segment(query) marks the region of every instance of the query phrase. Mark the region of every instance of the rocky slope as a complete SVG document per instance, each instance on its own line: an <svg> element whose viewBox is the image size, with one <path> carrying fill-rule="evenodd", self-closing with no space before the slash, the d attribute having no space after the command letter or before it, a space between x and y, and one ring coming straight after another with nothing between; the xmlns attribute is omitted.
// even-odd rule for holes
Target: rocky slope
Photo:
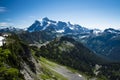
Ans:
<svg viewBox="0 0 120 80"><path fill-rule="evenodd" d="M15 35L10 35L12 36L7 36L5 40L6 43L1 46L0 51L0 75L1 73L0 78L2 80L32 80L36 79L34 80L39 80L39 77L35 75L38 75L40 72L40 66L33 56L32 55L30 48Z"/></svg>

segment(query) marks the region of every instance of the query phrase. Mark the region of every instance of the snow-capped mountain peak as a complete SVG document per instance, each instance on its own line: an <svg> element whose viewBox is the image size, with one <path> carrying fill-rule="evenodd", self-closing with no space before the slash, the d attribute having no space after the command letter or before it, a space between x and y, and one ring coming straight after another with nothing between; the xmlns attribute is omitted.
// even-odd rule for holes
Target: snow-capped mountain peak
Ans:
<svg viewBox="0 0 120 80"><path fill-rule="evenodd" d="M67 23L62 21L58 21L50 20L50 19L46 17L41 20L43 21L40 21L36 20L27 30L27 31L32 32L36 31L40 31L52 28L52 30L55 30L57 34L58 33L76 33L85 32L89 32L89 29L88 29L84 27L79 26L81 25L76 24L72 24L69 22Z"/></svg>
<svg viewBox="0 0 120 80"><path fill-rule="evenodd" d="M120 33L120 30L118 30L111 28L107 28L109 29L105 29L104 32L111 33Z"/></svg>
<svg viewBox="0 0 120 80"><path fill-rule="evenodd" d="M42 21L48 21L50 20L46 17L42 18Z"/></svg>
<svg viewBox="0 0 120 80"><path fill-rule="evenodd" d="M99 29L93 29L93 34L94 34L98 35L99 34L103 32Z"/></svg>

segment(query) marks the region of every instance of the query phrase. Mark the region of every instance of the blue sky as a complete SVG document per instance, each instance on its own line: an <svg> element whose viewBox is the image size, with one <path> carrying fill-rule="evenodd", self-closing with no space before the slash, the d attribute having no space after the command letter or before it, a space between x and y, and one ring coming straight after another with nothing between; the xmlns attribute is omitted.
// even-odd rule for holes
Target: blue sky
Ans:
<svg viewBox="0 0 120 80"><path fill-rule="evenodd" d="M22 28L29 27L36 19L40 19L46 17L47 17L50 19L58 21L58 20L67 22L69 21L74 24L79 24L82 26L90 28L96 28L103 29L111 27L111 28L120 29L120 0L0 0L0 26L5 26L10 25L16 27Z"/></svg>

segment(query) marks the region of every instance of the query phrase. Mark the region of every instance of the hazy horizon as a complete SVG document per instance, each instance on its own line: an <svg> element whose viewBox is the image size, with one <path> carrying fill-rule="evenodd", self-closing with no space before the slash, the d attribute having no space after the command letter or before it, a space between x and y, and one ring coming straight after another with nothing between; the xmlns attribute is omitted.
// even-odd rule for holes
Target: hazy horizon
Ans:
<svg viewBox="0 0 120 80"><path fill-rule="evenodd" d="M42 19L42 18L47 17L52 20L58 21L62 21L67 22L69 21L74 24L78 24L84 27L90 28L91 29L96 28L100 29L111 28L119 29L120 27L120 15L119 17L120 11L120 1L118 0L0 0L0 26L13 26L19 28L25 28L30 26L35 20Z"/></svg>

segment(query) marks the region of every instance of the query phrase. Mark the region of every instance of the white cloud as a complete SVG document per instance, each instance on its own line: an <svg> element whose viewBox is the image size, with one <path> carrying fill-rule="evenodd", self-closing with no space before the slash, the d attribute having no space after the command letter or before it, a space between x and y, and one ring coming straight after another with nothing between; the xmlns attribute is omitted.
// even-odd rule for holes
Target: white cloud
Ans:
<svg viewBox="0 0 120 80"><path fill-rule="evenodd" d="M0 7L0 13L6 12L6 10L7 12L6 7Z"/></svg>
<svg viewBox="0 0 120 80"><path fill-rule="evenodd" d="M8 26L12 26L14 24L12 23L4 22L0 22L0 26L4 27L5 25L5 27Z"/></svg>

